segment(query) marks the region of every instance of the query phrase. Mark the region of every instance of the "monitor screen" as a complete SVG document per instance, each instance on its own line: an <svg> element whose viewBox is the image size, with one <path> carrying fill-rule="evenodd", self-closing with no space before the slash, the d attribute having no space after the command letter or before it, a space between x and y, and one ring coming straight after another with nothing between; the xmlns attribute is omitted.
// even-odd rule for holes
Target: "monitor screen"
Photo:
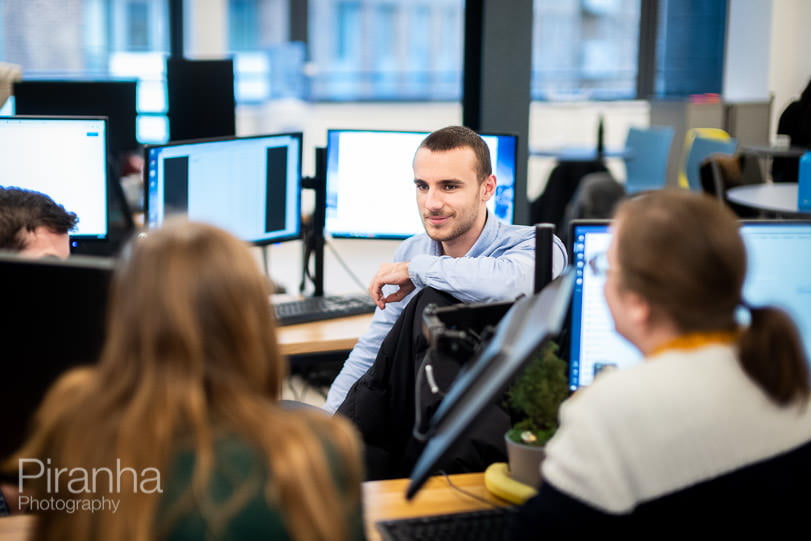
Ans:
<svg viewBox="0 0 811 541"><path fill-rule="evenodd" d="M3 311L14 316L4 318L4 324L0 328L0 341L3 345L3 387L0 393L0 410L14 413L3 416L3 436L0 440L0 462L22 444L34 412L49 386L65 371L77 365L96 362L105 338L105 316L108 299L108 290L113 270L113 260L104 258L72 257L66 261L22 258L11 254L0 254L0 282L3 286Z"/></svg>
<svg viewBox="0 0 811 541"><path fill-rule="evenodd" d="M63 115L106 116L109 120L109 150L117 159L123 153L137 149L139 145L136 139L136 81L25 80L14 83L15 113L25 115Z"/></svg>
<svg viewBox="0 0 811 541"><path fill-rule="evenodd" d="M146 169L145 191L146 223L148 228L158 228L169 215L180 214L194 220L207 222L223 228L241 239L258 245L299 238L301 231L300 201L302 133L289 133L246 137L234 137L212 140L194 140L147 147L145 151Z"/></svg>
<svg viewBox="0 0 811 541"><path fill-rule="evenodd" d="M574 278L572 272L565 272L538 293L518 299L500 320L490 340L482 346L479 354L465 365L453 382L431 418L425 435L429 438L410 476L410 482L406 495L410 500L422 485L440 466L444 455L459 441L488 405L498 400L506 390L510 382L547 340L560 333L568 309Z"/></svg>
<svg viewBox="0 0 811 541"><path fill-rule="evenodd" d="M37 117L0 117L0 185L7 187L14 186L46 194L68 211L76 213L79 219L76 230L70 233L73 239L106 239L108 231L107 155L107 121L103 118Z"/></svg>
<svg viewBox="0 0 811 541"><path fill-rule="evenodd" d="M429 132L358 130L327 130L327 167L326 178L327 204L325 230L335 237L381 238L402 239L425 231L416 204L412 162L417 149ZM480 134L490 149L492 167L497 179L496 193L488 203L489 211L506 223L513 223L515 189L517 136L506 134ZM399 204L382 204L387 201Z"/></svg>
<svg viewBox="0 0 811 541"><path fill-rule="evenodd" d="M641 362L641 355L637 349L617 333L603 295L604 276L594 274L587 263L595 255L607 250L611 237L610 222L574 221L571 227L571 251L577 274L573 296L570 326L571 333L569 379L571 391L590 383L599 371L606 367L621 368ZM745 301L754 306L768 304L775 305L787 311L792 317L803 339L807 356L811 360L811 274L807 273L811 265L811 222L787 221L743 221L741 225L741 232L747 251L747 272L743 294ZM738 317L742 325L746 323L746 313L742 310Z"/></svg>

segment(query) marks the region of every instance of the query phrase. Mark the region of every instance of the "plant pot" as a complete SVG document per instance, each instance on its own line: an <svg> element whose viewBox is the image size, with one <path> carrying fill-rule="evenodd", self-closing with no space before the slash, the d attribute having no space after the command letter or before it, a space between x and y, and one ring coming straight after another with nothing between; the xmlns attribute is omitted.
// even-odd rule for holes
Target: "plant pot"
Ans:
<svg viewBox="0 0 811 541"><path fill-rule="evenodd" d="M533 446L520 443L514 441L505 434L510 472L510 477L515 480L531 487L536 488L540 485L540 469L541 463L546 454L543 446Z"/></svg>

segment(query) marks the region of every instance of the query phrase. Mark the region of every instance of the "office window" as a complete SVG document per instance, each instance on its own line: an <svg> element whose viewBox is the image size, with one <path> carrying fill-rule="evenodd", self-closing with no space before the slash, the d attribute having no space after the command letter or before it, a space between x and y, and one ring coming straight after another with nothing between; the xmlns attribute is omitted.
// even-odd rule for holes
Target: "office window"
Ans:
<svg viewBox="0 0 811 541"><path fill-rule="evenodd" d="M257 48L259 44L258 33L258 22L257 17L259 12L259 8L257 0L229 0L228 7L228 35L229 49L232 51L239 51L252 50Z"/></svg>
<svg viewBox="0 0 811 541"><path fill-rule="evenodd" d="M336 30L335 34L336 42L336 59L340 61L350 61L361 54L361 35L357 31L361 24L360 18L361 12L361 7L359 2L347 1L337 2L336 9Z"/></svg>
<svg viewBox="0 0 811 541"><path fill-rule="evenodd" d="M660 0L657 39L657 57L655 79L655 92L658 97L683 97L691 94L712 93L720 94L722 90L727 8L727 3L714 0L694 0L690 2L667 0Z"/></svg>
<svg viewBox="0 0 811 541"><path fill-rule="evenodd" d="M228 50L224 53L234 58L235 97L238 104L256 104L301 92L300 85L294 85L296 90L291 92L289 83L291 63L301 78L303 58L297 54L295 46L288 42L288 0L227 0L227 36Z"/></svg>
<svg viewBox="0 0 811 541"><path fill-rule="evenodd" d="M149 10L149 6L147 2L135 0L127 1L126 8L126 31L127 49L130 51L142 51L149 50L150 38L148 24Z"/></svg>
<svg viewBox="0 0 811 541"><path fill-rule="evenodd" d="M138 138L141 143L162 142L167 139L165 86L163 64L168 48L168 14L164 0L41 0L34 2L27 0L3 0L0 21L0 40L3 60L21 65L26 78L92 79L129 78L138 80Z"/></svg>
<svg viewBox="0 0 811 541"><path fill-rule="evenodd" d="M569 99L627 99L635 97L637 68L640 0L534 0L533 51L531 89L533 99L544 100Z"/></svg>
<svg viewBox="0 0 811 541"><path fill-rule="evenodd" d="M310 98L316 100L338 101L389 100L458 100L461 95L463 13L464 0L310 0L309 19L309 49L311 60Z"/></svg>

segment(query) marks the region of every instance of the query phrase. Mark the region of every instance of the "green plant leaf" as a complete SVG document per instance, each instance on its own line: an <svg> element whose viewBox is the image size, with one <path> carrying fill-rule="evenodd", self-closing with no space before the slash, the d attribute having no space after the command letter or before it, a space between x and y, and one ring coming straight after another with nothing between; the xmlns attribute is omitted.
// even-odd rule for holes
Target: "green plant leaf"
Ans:
<svg viewBox="0 0 811 541"><path fill-rule="evenodd" d="M524 419L515 425L515 429L528 430L539 433L538 439L548 439L558 427L558 411L560 404L568 397L568 383L566 373L566 363L557 355L558 347L555 342L548 342L538 355L534 357L517 378L508 392L507 399L509 406ZM514 441L521 441L520 437Z"/></svg>

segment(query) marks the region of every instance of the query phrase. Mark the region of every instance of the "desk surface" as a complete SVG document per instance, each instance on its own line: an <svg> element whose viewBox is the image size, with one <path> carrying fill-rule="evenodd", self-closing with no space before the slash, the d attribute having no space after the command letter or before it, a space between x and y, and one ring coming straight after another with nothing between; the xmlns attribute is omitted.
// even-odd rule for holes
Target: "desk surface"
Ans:
<svg viewBox="0 0 811 541"><path fill-rule="evenodd" d="M446 478L437 476L429 479L412 501L406 502L404 495L409 479L365 482L362 487L365 527L369 541L380 541L380 536L374 524L380 520L468 511L491 508L487 504L469 496L449 486ZM0 539L7 541L26 541L33 523L34 515L17 516L0 518ZM484 485L484 473L450 475L455 485L496 505L504 506L510 504L491 495Z"/></svg>
<svg viewBox="0 0 811 541"><path fill-rule="evenodd" d="M376 522L382 520L487 509L491 506L450 486L444 476L437 476L429 479L411 501L405 501L405 492L409 483L409 479L364 482L362 487L363 493L364 519L368 541L380 541L380 536L375 526ZM490 494L485 486L483 473L449 475L454 485L498 506L505 506L511 504Z"/></svg>
<svg viewBox="0 0 811 541"><path fill-rule="evenodd" d="M798 211L798 183L764 183L734 187L727 190L726 195L731 202L757 209L792 216L807 216L811 214Z"/></svg>
<svg viewBox="0 0 811 541"><path fill-rule="evenodd" d="M32 527L33 519L33 515L17 515L0 518L0 539L7 541L25 541L29 536L29 531Z"/></svg>
<svg viewBox="0 0 811 541"><path fill-rule="evenodd" d="M374 314L364 314L350 317L277 327L277 335L281 354L286 356L300 354L320 353L351 350L361 335L366 332Z"/></svg>

